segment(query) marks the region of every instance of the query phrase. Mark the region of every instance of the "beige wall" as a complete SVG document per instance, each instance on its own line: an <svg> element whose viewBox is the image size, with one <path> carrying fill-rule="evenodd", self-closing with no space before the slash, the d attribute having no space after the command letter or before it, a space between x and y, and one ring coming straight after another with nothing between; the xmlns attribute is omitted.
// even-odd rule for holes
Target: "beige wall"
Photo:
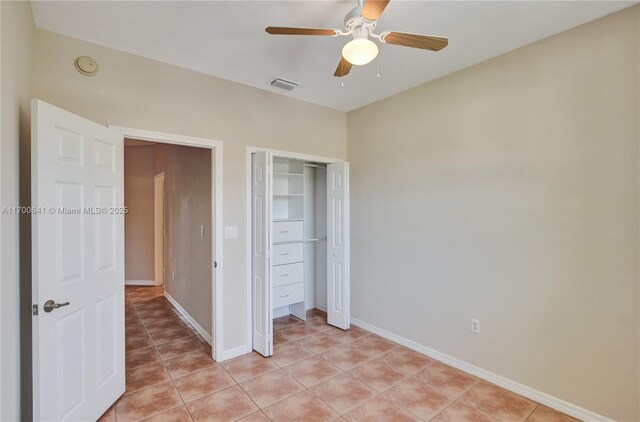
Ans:
<svg viewBox="0 0 640 422"><path fill-rule="evenodd" d="M2 207L18 206L21 193L18 182L19 171L23 174L23 169L18 167L19 157L24 157L26 151L27 161L21 165L28 164L28 153L30 141L30 102L32 82L32 63L31 58L33 21L29 2L0 2L1 28L1 81L0 88L1 104L0 183L0 202ZM0 316L0 420L7 421L25 420L29 419L29 408L21 414L20 405L20 390L30 390L30 380L20 384L21 365L29 362L30 354L20 358L21 339L19 332L31 324L27 307L27 318L23 324L19 324L20 318L19 304L26 293L28 299L29 291L20 288L19 251L19 230L18 217L2 214L0 222L0 269L1 273ZM24 341L31 341L29 336Z"/></svg>
<svg viewBox="0 0 640 422"><path fill-rule="evenodd" d="M232 350L246 342L245 147L251 145L345 158L347 133L352 167L352 304L353 316L453 356L603 414L624 420L639 419L639 267L638 208L639 32L640 19L637 6L481 64L356 111L346 114L42 30L34 31L34 96L101 123L217 139L224 142L224 226L238 226L239 238L224 241L224 350ZM29 98L31 17L27 7L2 3L2 204L17 196L17 102ZM3 325L7 314L15 319L17 229L12 221L2 219L2 420L12 420L17 411L16 327ZM101 64L101 74L92 78L82 77L72 67L78 55L92 55ZM469 318L481 319L482 335L469 335Z"/></svg>
<svg viewBox="0 0 640 422"><path fill-rule="evenodd" d="M125 202L128 212L125 216L125 280L150 281L155 280L154 257L154 177L157 173L155 167L155 147L152 143L148 145L125 146L124 162Z"/></svg>
<svg viewBox="0 0 640 422"><path fill-rule="evenodd" d="M351 163L352 221L352 316L480 367L607 416L625 421L640 420L639 258L639 10L636 6L349 113L348 118L348 156ZM481 320L481 335L470 334L470 318Z"/></svg>
<svg viewBox="0 0 640 422"><path fill-rule="evenodd" d="M165 289L208 334L212 335L212 290L211 281L213 228L211 222L212 211L211 166L211 150L207 149L170 145L157 144L157 172L164 172L165 212ZM201 236L200 226L205 227Z"/></svg>
<svg viewBox="0 0 640 422"><path fill-rule="evenodd" d="M37 29L34 34L34 95L41 99L100 123L215 139L224 142L223 173L223 212L224 226L238 226L238 238L224 240L223 349L229 350L247 345L247 341L246 224L246 149L249 145L342 158L346 158L346 114L293 99L86 42ZM73 67L73 60L80 55L93 56L100 65L100 74L94 77L82 77Z"/></svg>

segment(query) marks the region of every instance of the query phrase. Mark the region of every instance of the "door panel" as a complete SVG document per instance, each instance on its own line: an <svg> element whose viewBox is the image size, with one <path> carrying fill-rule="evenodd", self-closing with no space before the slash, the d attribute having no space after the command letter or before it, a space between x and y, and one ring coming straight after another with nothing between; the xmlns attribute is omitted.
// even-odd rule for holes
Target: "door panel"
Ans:
<svg viewBox="0 0 640 422"><path fill-rule="evenodd" d="M271 154L267 152L257 152L252 157L252 251L252 316L253 349L265 356L273 355L272 334L272 307L270 269L271 203Z"/></svg>
<svg viewBox="0 0 640 422"><path fill-rule="evenodd" d="M349 171L348 162L340 162L327 165L327 320L329 324L344 329L350 328L349 267Z"/></svg>
<svg viewBox="0 0 640 422"><path fill-rule="evenodd" d="M124 207L123 160L123 137L102 126L38 100L33 100L32 106L32 205L37 211L32 216L32 287L33 303L38 306L38 315L33 315L33 387L35 420L97 420L125 390L124 295L124 216L113 209ZM44 305L47 300L67 305L45 313Z"/></svg>

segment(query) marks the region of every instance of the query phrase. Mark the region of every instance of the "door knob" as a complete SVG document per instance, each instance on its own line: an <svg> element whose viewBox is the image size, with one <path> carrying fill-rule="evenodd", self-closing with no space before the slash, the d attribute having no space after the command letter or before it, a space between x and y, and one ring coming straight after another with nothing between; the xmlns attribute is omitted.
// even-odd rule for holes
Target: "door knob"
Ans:
<svg viewBox="0 0 640 422"><path fill-rule="evenodd" d="M43 307L44 311L48 313L52 311L61 307L71 305L68 301L64 303L61 304L57 303L56 304L54 300L50 300L46 301Z"/></svg>

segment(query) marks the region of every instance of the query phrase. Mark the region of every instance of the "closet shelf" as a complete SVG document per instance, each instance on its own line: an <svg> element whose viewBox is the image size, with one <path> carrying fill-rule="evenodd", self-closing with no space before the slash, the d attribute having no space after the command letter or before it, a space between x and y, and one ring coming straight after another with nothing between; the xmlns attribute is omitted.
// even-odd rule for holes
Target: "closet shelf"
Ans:
<svg viewBox="0 0 640 422"><path fill-rule="evenodd" d="M276 176L298 176L302 177L305 175L301 173L296 173L278 172L273 172L273 175Z"/></svg>

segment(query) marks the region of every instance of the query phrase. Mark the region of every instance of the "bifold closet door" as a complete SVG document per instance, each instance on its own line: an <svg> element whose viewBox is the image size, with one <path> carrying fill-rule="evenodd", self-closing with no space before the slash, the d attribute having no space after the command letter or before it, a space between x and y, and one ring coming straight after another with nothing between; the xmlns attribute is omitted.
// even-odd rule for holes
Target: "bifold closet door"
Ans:
<svg viewBox="0 0 640 422"><path fill-rule="evenodd" d="M272 157L270 152L258 152L253 155L252 162L252 242L252 312L253 317L252 325L253 349L265 356L273 355L272 336L272 306L270 272L270 258L271 196L272 184L271 163Z"/></svg>
<svg viewBox="0 0 640 422"><path fill-rule="evenodd" d="M349 167L347 162L338 162L327 165L327 323L343 329L348 329L350 325L349 270Z"/></svg>

